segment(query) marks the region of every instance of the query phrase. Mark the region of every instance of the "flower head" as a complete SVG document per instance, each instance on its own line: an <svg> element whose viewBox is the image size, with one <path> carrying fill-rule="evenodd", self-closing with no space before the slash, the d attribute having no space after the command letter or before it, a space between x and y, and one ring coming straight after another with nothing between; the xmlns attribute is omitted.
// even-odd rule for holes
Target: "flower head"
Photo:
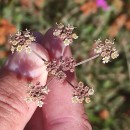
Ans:
<svg viewBox="0 0 130 130"><path fill-rule="evenodd" d="M97 53L101 53L102 52L102 48L96 48L94 51Z"/></svg>
<svg viewBox="0 0 130 130"><path fill-rule="evenodd" d="M57 29L54 29L53 36L60 38L63 42L65 46L66 46L70 45L73 41L73 39L77 39L78 38L77 34L73 33L74 27L73 26L69 24L66 26L61 23L59 24L57 24Z"/></svg>
<svg viewBox="0 0 130 130"><path fill-rule="evenodd" d="M104 64L109 62L110 60L110 56L107 56L102 59Z"/></svg>
<svg viewBox="0 0 130 130"><path fill-rule="evenodd" d="M43 101L38 101L37 104L38 107L42 107L44 103Z"/></svg>
<svg viewBox="0 0 130 130"><path fill-rule="evenodd" d="M42 89L42 92L46 94L47 94L51 91L47 88L47 85L46 87Z"/></svg>
<svg viewBox="0 0 130 130"><path fill-rule="evenodd" d="M30 103L31 102L33 101L31 97L27 97L26 96L25 101Z"/></svg>
<svg viewBox="0 0 130 130"><path fill-rule="evenodd" d="M46 96L49 92L49 88L48 90L47 86L43 86L39 83L41 82L37 82L35 85L31 83L26 86L28 87L27 92L28 96L25 98L26 102L30 102L34 101L37 102L37 106L42 107L43 103L44 105L43 99L45 98L45 94Z"/></svg>
<svg viewBox="0 0 130 130"><path fill-rule="evenodd" d="M111 53L111 58L114 59L118 57L119 56L118 51L114 51L116 52Z"/></svg>
<svg viewBox="0 0 130 130"><path fill-rule="evenodd" d="M89 95L93 95L94 93L94 89L89 89L88 93Z"/></svg>
<svg viewBox="0 0 130 130"><path fill-rule="evenodd" d="M103 8L101 9L107 10L108 9L108 5L106 1L107 0L96 0L96 2L97 6Z"/></svg>
<svg viewBox="0 0 130 130"><path fill-rule="evenodd" d="M94 94L94 90L93 89L88 87L89 86L85 86L82 82L79 82L77 86L74 87L73 95L72 100L73 103L81 103L85 100L86 103L90 102L90 100L89 96L93 95Z"/></svg>
<svg viewBox="0 0 130 130"><path fill-rule="evenodd" d="M72 39L68 39L66 38L63 42L65 46L70 45L72 41Z"/></svg>
<svg viewBox="0 0 130 130"><path fill-rule="evenodd" d="M75 97L72 97L72 103L78 103L79 100L77 96L73 96Z"/></svg>
<svg viewBox="0 0 130 130"><path fill-rule="evenodd" d="M27 53L31 53L32 51L30 47L28 47L30 46L26 47L26 51Z"/></svg>
<svg viewBox="0 0 130 130"><path fill-rule="evenodd" d="M91 101L89 97L86 97L85 100L86 103L90 103Z"/></svg>
<svg viewBox="0 0 130 130"><path fill-rule="evenodd" d="M119 55L119 54L115 47L114 46L114 39L113 41L108 39L105 39L105 41L101 41L99 38L97 41L96 39L95 45L96 43L96 48L94 49L95 53L97 53L101 55L102 59L102 61L104 64L110 62L112 58L113 59L114 59L118 57Z"/></svg>
<svg viewBox="0 0 130 130"><path fill-rule="evenodd" d="M67 57L64 59L53 59L52 61L48 61L44 62L47 68L45 69L48 71L49 75L55 76L58 80L62 80L62 81L66 79L67 76L66 73L68 71L72 73L74 72L75 64L76 64L73 57Z"/></svg>
<svg viewBox="0 0 130 130"><path fill-rule="evenodd" d="M16 50L17 52L21 52L23 48L23 46L19 45L18 45Z"/></svg>
<svg viewBox="0 0 130 130"><path fill-rule="evenodd" d="M78 37L76 33L73 33L72 36L73 39L78 39Z"/></svg>
<svg viewBox="0 0 130 130"><path fill-rule="evenodd" d="M59 36L61 34L61 30L55 30L53 33L54 36Z"/></svg>
<svg viewBox="0 0 130 130"><path fill-rule="evenodd" d="M26 29L26 31L19 31L14 35L10 37L9 42L11 45L11 51L13 54L16 50L16 52L20 52L25 49L27 53L30 53L31 52L31 48L29 46L31 43L36 41L35 37L31 34L29 30Z"/></svg>

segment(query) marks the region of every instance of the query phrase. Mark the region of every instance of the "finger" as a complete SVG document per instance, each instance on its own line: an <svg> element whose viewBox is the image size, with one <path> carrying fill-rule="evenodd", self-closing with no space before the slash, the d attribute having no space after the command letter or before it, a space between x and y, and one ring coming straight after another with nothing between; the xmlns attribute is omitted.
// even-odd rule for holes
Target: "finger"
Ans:
<svg viewBox="0 0 130 130"><path fill-rule="evenodd" d="M87 118L84 113L86 113L84 111L83 104L74 104L71 102L72 94L72 88L66 81L62 83L56 79L54 79L48 86L51 91L50 92L46 100L46 103L42 109L43 110L43 114L44 120L46 123L45 129L48 130L59 130L64 129L71 130L72 128L76 130L91 130L91 127L88 121L87 122ZM53 33L53 29L50 29L45 35L42 43L43 47L47 50L51 59L61 57L62 50L64 47L63 43L60 39L56 38L54 38ZM71 73L67 73L67 77L70 82L75 85L77 84L75 76ZM64 57L69 56L71 56L71 53L69 47L67 47L64 54Z"/></svg>
<svg viewBox="0 0 130 130"><path fill-rule="evenodd" d="M25 129L23 130L44 130L44 122L42 113L42 109L38 107L33 115L30 120L25 127Z"/></svg>
<svg viewBox="0 0 130 130"><path fill-rule="evenodd" d="M27 88L25 86L31 78L34 83L38 81L39 81L44 85L46 84L47 74L46 68L43 61L33 53L27 55L25 51L24 51L20 53L15 53L9 57L4 66L0 72L0 128L3 130L11 129L16 130L22 130L31 117L37 107L35 102L29 104L24 100L27 95L26 92ZM38 52L44 59L48 59L48 55L46 50L42 48L39 44L32 43L31 47L33 50Z"/></svg>
<svg viewBox="0 0 130 130"><path fill-rule="evenodd" d="M26 125L24 129L25 130L43 130L44 124L42 112L42 109L41 108L37 108L35 112L29 121ZM36 38L37 43L42 43L43 41L43 35L42 34L38 32L34 32L34 35ZM36 52L38 52L37 50Z"/></svg>

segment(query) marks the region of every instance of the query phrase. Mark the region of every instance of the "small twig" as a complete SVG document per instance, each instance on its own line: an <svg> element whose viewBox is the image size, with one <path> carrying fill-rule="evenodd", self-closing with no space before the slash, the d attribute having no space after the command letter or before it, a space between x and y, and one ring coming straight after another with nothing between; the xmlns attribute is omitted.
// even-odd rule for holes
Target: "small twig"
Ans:
<svg viewBox="0 0 130 130"><path fill-rule="evenodd" d="M66 79L66 80L69 84L70 85L76 90L75 87L70 81Z"/></svg>
<svg viewBox="0 0 130 130"><path fill-rule="evenodd" d="M50 84L51 82L55 77L52 78L47 82L45 86Z"/></svg>
<svg viewBox="0 0 130 130"><path fill-rule="evenodd" d="M43 56L41 56L33 50L31 51L36 54L38 57L44 61L47 61L41 57Z"/></svg>
<svg viewBox="0 0 130 130"><path fill-rule="evenodd" d="M87 62L92 60L100 56L99 55L99 54L96 55L88 59L82 61L76 64L75 67L76 67Z"/></svg>
<svg viewBox="0 0 130 130"><path fill-rule="evenodd" d="M64 47L63 47L61 55L61 57L63 57L66 46Z"/></svg>

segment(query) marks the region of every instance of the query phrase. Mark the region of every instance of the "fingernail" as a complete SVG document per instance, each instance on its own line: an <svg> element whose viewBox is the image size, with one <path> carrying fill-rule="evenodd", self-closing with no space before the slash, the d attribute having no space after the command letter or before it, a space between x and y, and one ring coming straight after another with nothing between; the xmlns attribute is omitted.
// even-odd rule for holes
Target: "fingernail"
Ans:
<svg viewBox="0 0 130 130"><path fill-rule="evenodd" d="M27 77L33 78L38 77L42 74L47 74L46 68L44 64L44 61L36 55L33 51L34 51L39 55L44 58L42 59L48 60L48 54L46 50L39 44L35 43L33 43L30 45L32 52L28 54L24 49L23 51L19 53L20 52L16 52L13 54L11 54L5 63L4 67L9 70L16 73L21 75Z"/></svg>

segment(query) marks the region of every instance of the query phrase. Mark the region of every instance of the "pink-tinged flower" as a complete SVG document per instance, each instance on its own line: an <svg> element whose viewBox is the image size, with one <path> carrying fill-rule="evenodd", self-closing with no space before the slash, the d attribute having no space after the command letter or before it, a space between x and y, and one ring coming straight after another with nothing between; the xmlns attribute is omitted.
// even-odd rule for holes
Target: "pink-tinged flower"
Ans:
<svg viewBox="0 0 130 130"><path fill-rule="evenodd" d="M107 10L108 9L108 5L106 1L107 0L96 0L97 7L101 7L102 9Z"/></svg>

